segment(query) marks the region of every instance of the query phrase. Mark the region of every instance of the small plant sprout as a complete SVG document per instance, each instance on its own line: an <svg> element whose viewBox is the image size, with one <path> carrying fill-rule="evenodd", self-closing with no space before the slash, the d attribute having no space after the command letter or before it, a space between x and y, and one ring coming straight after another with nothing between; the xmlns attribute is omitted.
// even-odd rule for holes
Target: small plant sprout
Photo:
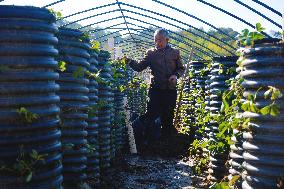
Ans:
<svg viewBox="0 0 284 189"><path fill-rule="evenodd" d="M262 34L265 29L265 28L262 27L260 23L257 23L255 27L255 31L250 31L247 29L242 30L241 35L240 33L239 38L238 40L241 45L246 46L253 46L255 42L256 41L264 38L265 37L264 34Z"/></svg>
<svg viewBox="0 0 284 189"><path fill-rule="evenodd" d="M40 117L37 114L29 111L26 108L22 107L16 110L16 111L20 116L21 120L27 123L31 123L38 119Z"/></svg>

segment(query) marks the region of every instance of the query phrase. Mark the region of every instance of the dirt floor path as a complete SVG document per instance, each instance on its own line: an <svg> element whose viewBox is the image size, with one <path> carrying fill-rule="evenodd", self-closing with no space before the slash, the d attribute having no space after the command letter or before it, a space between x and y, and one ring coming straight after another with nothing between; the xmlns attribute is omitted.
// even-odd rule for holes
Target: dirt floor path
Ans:
<svg viewBox="0 0 284 189"><path fill-rule="evenodd" d="M190 177L191 173L191 168L188 163L181 160L175 159L156 157L139 157L127 156L123 158L124 163L120 162L120 165L116 167L116 168L112 175L113 188L126 189L187 189L191 189L191 181Z"/></svg>
<svg viewBox="0 0 284 189"><path fill-rule="evenodd" d="M100 189L193 189L192 184L192 178L191 180L192 173L191 169L192 163L183 159L181 153L184 153L185 144L179 140L175 141L170 141L172 145L168 146L160 145L156 146L156 148L144 150L144 154L136 156L130 155L125 155L121 157L115 162L105 183Z"/></svg>

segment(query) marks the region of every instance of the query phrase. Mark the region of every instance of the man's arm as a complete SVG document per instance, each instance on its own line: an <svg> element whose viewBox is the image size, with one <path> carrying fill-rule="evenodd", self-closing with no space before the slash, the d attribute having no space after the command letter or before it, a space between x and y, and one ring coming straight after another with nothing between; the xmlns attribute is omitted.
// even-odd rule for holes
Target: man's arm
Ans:
<svg viewBox="0 0 284 189"><path fill-rule="evenodd" d="M138 72L140 72L147 68L150 64L149 56L150 52L150 50L148 50L145 55L143 59L139 62L135 61L136 60L132 60L129 62L129 66L134 70Z"/></svg>
<svg viewBox="0 0 284 189"><path fill-rule="evenodd" d="M176 74L177 78L178 78L183 75L183 74L185 70L185 68L181 61L181 57L180 52L181 51L177 50L177 55L176 66L177 64L176 71L174 73L175 76Z"/></svg>

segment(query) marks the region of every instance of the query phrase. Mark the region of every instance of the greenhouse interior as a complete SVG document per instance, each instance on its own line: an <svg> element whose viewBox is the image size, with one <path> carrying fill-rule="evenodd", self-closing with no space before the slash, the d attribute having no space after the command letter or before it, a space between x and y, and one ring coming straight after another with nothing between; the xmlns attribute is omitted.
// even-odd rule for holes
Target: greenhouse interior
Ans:
<svg viewBox="0 0 284 189"><path fill-rule="evenodd" d="M284 189L284 0L189 0L185 1L157 0L103 0L0 0L0 142L0 189L208 189Z"/></svg>

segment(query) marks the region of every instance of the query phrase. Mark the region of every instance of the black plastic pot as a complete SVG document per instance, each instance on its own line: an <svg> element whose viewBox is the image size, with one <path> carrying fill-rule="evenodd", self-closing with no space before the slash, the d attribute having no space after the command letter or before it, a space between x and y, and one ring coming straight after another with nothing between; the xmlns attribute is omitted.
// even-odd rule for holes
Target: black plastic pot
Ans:
<svg viewBox="0 0 284 189"><path fill-rule="evenodd" d="M253 188L264 189L270 189L283 187L284 161L284 126L283 128L284 112L283 108L284 106L283 97L276 101L276 103L280 108L280 114L276 116L265 115L266 116L250 112L244 112L243 116L252 118L251 119L250 131L243 134L244 141L242 146L244 151L243 154L244 161L243 166L245 170L242 175L244 181L242 184L242 189L249 189ZM248 48L243 51L243 55L245 59L242 63L243 69L240 73L240 76L246 80L242 83L245 89L244 97L250 93L254 93L261 87L263 88L258 91L256 100L257 106L262 107L270 103L269 99L264 99L263 93L266 91L268 86L272 86L277 88L283 92L284 86L283 78L284 74L284 47L283 43L278 43L277 40L266 39L258 42L253 48Z"/></svg>
<svg viewBox="0 0 284 189"><path fill-rule="evenodd" d="M107 51L100 51L100 53L98 59L99 61L98 68L100 71L100 77L102 80L102 82L99 82L98 89L99 104L100 104L98 112L99 139L100 164L101 178L101 179L105 179L103 178L108 175L110 165L111 161L111 147L112 149L111 142L111 131L112 97L112 89L110 85L109 84L111 81L112 76L111 75L111 69L108 63L108 61L110 57Z"/></svg>
<svg viewBox="0 0 284 189"><path fill-rule="evenodd" d="M100 180L100 176L99 157L99 143L98 114L97 110L98 106L98 83L94 77L95 76L89 76L89 82L88 87L89 91L88 95L89 99L89 111L88 118L87 123L88 121L87 133L88 131L87 139L89 146L87 157L87 177L89 183L94 184L98 184ZM91 57L89 61L90 65L89 69L88 69L91 74L97 74L98 70L97 68L98 66L98 53L94 50L90 50L90 53Z"/></svg>
<svg viewBox="0 0 284 189"><path fill-rule="evenodd" d="M88 112L89 100L88 96L89 90L86 86L90 83L85 73L88 69L90 65L89 62L90 56L89 52L90 48L88 41L84 41L82 32L78 30L68 29L62 29L59 30L58 36L59 42L58 47L60 56L59 57L59 61L64 61L66 64L66 70L60 73L58 84L60 85L60 90L58 94L60 97L60 104L61 112L60 116L61 120L61 124L63 151L63 166L64 186L69 188L74 187L78 184L84 182L87 177L86 173L87 155L87 130L88 125L87 121L88 117Z"/></svg>
<svg viewBox="0 0 284 189"><path fill-rule="evenodd" d="M0 188L11 189L48 189L52 188L56 189L60 189L62 183L61 144L60 139L61 133L59 129L59 96L55 94L59 89L59 85L55 83L59 76L56 72L58 51L55 48L58 42L55 34L58 30L54 23L56 18L46 9L34 7L8 6L1 5L0 8L0 62L1 66L0 71L0 145ZM32 151L36 152L41 155L43 160L38 161L31 157ZM37 116L32 119L26 118L24 114ZM27 168L20 168L20 163L26 163ZM22 113L18 112L22 107ZM32 170L28 172L28 168ZM32 177L28 177L31 173Z"/></svg>
<svg viewBox="0 0 284 189"><path fill-rule="evenodd" d="M210 86L210 107L209 109L212 115L220 113L222 102L222 94L230 87L226 84L226 80L235 77L236 73L234 68L236 67L236 62L239 57L217 57L213 59L212 68L210 72L211 76L210 81L211 79ZM209 171L210 175L210 179L214 181L220 181L226 174L226 169L225 164L228 159L229 150L227 148L222 154L212 153L210 155L210 166ZM209 136L210 140L216 140L216 135L219 126L216 122L212 121L209 125L210 131Z"/></svg>

